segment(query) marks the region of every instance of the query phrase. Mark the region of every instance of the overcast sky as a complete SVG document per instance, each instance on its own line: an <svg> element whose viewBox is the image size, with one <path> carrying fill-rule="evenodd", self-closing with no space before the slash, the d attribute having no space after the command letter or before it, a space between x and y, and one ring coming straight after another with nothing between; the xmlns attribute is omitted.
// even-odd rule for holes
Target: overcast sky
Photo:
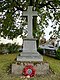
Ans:
<svg viewBox="0 0 60 80"><path fill-rule="evenodd" d="M46 29L45 27L45 31L43 32L45 32L45 36L46 40L48 40L52 34L50 36L49 33L51 31L53 31L53 28L51 27L52 23L50 19L49 21L49 25Z"/></svg>

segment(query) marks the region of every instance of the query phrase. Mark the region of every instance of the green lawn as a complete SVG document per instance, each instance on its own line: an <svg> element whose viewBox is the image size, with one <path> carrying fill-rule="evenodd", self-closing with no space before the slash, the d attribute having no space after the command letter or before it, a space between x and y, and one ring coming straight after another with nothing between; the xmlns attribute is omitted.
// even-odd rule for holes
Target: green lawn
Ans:
<svg viewBox="0 0 60 80"><path fill-rule="evenodd" d="M0 55L0 80L60 80L60 60L58 60L45 56L44 57L44 61L48 62L49 63L51 68L54 72L54 74L52 74L44 76L45 75L41 76L37 77L37 76L33 78L29 79L24 78L26 79L21 79L20 76L14 76L8 73L9 71L9 67L10 65L14 60L18 54L9 54L5 55Z"/></svg>

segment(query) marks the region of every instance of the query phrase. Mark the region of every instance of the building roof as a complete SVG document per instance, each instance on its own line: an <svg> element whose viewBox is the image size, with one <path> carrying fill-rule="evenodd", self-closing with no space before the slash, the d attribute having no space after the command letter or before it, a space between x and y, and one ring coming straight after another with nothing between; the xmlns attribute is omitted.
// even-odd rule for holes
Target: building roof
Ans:
<svg viewBox="0 0 60 80"><path fill-rule="evenodd" d="M56 50L58 48L53 46L54 45L49 45L46 44L38 46L43 49L54 50Z"/></svg>

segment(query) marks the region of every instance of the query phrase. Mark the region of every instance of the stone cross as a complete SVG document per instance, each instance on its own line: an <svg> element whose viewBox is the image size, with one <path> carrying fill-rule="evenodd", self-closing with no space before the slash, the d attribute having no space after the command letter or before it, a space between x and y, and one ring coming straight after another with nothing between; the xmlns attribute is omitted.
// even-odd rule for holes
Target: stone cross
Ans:
<svg viewBox="0 0 60 80"><path fill-rule="evenodd" d="M27 11L23 11L23 16L27 16L28 18L28 36L26 37L31 38L33 38L32 31L32 24L33 26L32 21L33 16L37 16L37 11L32 11L32 6L28 6L28 7Z"/></svg>

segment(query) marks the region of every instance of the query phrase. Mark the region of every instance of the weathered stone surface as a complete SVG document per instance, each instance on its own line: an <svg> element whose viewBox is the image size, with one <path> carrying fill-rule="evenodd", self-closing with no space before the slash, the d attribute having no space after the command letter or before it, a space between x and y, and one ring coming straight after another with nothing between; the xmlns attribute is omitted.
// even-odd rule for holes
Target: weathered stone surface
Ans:
<svg viewBox="0 0 60 80"><path fill-rule="evenodd" d="M36 61L34 62L39 61L37 62L43 61L43 57L39 56L17 56L17 61L22 61L20 62L29 61L29 62Z"/></svg>
<svg viewBox="0 0 60 80"><path fill-rule="evenodd" d="M19 56L31 56L29 57L34 56L39 56L41 55L37 52L23 52L19 54L21 55Z"/></svg>
<svg viewBox="0 0 60 80"><path fill-rule="evenodd" d="M20 64L16 63L17 64L12 64L12 74L18 75L22 75L23 70L26 65L33 65L36 70L36 75L43 75L44 73L44 75L48 73L49 71L49 64L48 63L44 63L40 62L42 63L38 63L34 64L36 63L32 63L26 62L28 63L24 62L25 63L21 62Z"/></svg>
<svg viewBox="0 0 60 80"><path fill-rule="evenodd" d="M23 52L37 52L36 41L36 39L32 38L27 38L29 39L26 38L24 39L23 40Z"/></svg>
<svg viewBox="0 0 60 80"><path fill-rule="evenodd" d="M32 31L33 29L31 28L33 28L32 24L34 23L32 22L33 16L37 16L38 15L37 11L32 11L32 6L28 6L28 7L27 11L23 11L23 16L27 16L28 18L28 36L26 37L30 38L34 38L33 37L32 33L33 35Z"/></svg>
<svg viewBox="0 0 60 80"><path fill-rule="evenodd" d="M23 61L21 62L26 61L31 61L29 62L34 61L39 61L37 62L43 61L43 59L42 55L37 52L36 41L36 39L32 38L29 39L25 38L23 42L23 50L20 54L20 56L17 56L17 61Z"/></svg>

